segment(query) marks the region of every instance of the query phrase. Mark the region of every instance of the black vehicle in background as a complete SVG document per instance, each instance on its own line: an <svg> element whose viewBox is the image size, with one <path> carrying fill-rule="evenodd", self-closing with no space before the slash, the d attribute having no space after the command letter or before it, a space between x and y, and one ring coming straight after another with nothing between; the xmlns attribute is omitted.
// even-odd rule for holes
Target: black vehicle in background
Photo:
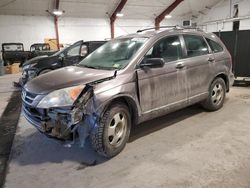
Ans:
<svg viewBox="0 0 250 188"><path fill-rule="evenodd" d="M24 62L37 56L46 55L51 55L57 52L58 51L51 50L49 44L45 43L38 43L31 45L30 50L31 51L25 51L24 49L24 45L21 43L3 43L2 46L2 51L4 63L5 67L6 65L10 65L16 62L19 62L21 67Z"/></svg>
<svg viewBox="0 0 250 188"><path fill-rule="evenodd" d="M52 55L58 51L54 50L51 50L50 45L47 43L34 43L36 44L32 44L30 48L30 52L31 52L29 59L31 59L38 56L44 55L48 55L48 56Z"/></svg>
<svg viewBox="0 0 250 188"><path fill-rule="evenodd" d="M86 57L87 55L91 53L106 42L107 41L89 41L85 42L81 40L66 48L65 48L50 56L39 56L31 59L27 61L23 64L23 75L19 82L20 85L23 85L28 81L40 75L51 71L59 68L76 64Z"/></svg>
<svg viewBox="0 0 250 188"><path fill-rule="evenodd" d="M29 60L30 52L31 51L24 51L24 47L22 43L3 43L2 46L2 55L5 67L7 65L8 65L12 64L16 62L24 63L28 58Z"/></svg>

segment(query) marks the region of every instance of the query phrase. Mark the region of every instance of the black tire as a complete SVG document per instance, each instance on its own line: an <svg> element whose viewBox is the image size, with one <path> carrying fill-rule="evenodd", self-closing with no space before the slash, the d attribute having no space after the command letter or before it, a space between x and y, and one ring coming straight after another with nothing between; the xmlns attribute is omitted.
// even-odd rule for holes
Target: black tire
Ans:
<svg viewBox="0 0 250 188"><path fill-rule="evenodd" d="M209 89L209 95L207 99L201 103L203 107L204 108L209 111L214 111L219 110L223 106L226 94L226 86L225 81L221 78L218 77L217 79L216 77L210 86Z"/></svg>
<svg viewBox="0 0 250 188"><path fill-rule="evenodd" d="M41 73L40 71L38 75L46 74L47 73L53 70L50 69L45 69L41 71Z"/></svg>
<svg viewBox="0 0 250 188"><path fill-rule="evenodd" d="M125 104L121 103L117 103L112 105L104 112L104 113L102 117L100 117L99 124L92 130L90 135L93 148L101 155L106 157L109 158L113 157L120 153L124 148L129 138L131 126L131 117L128 108ZM123 123L124 121L126 125L125 124L126 129L123 128ZM114 133L113 138L110 132L112 132L112 129ZM118 138L121 133L122 133L120 140L116 138ZM116 123L116 118L118 119Z"/></svg>

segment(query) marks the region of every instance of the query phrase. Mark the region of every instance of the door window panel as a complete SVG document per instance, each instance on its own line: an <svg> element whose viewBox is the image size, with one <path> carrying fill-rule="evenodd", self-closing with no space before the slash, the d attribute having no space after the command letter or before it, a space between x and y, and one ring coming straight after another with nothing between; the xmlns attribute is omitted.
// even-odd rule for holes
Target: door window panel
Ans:
<svg viewBox="0 0 250 188"><path fill-rule="evenodd" d="M214 41L210 39L206 38L207 41L211 49L214 53L221 52L223 51L223 47L221 45Z"/></svg>
<svg viewBox="0 0 250 188"><path fill-rule="evenodd" d="M147 52L146 57L147 58L162 58L166 61L164 62L169 62L177 60L181 58L182 58L182 50L180 40L178 36L171 36L173 37L169 37L162 39L159 41Z"/></svg>
<svg viewBox="0 0 250 188"><path fill-rule="evenodd" d="M184 35L185 45L186 43L187 55L189 57L191 57L205 55L209 53L207 44L206 43L202 36L186 35Z"/></svg>
<svg viewBox="0 0 250 188"><path fill-rule="evenodd" d="M67 56L70 57L75 56L79 56L80 54L80 46L76 46L74 47L68 50L70 51L67 52Z"/></svg>

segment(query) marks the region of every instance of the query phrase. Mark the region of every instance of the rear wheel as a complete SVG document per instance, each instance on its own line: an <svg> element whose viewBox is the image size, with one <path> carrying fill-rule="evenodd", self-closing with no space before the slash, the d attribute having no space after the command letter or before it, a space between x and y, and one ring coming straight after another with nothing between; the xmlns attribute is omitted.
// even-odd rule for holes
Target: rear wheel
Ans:
<svg viewBox="0 0 250 188"><path fill-rule="evenodd" d="M210 86L209 93L209 94L208 98L204 101L202 102L202 106L206 109L210 111L215 111L221 108L223 105L225 98L226 92L226 88L225 81L221 78L216 78L212 83Z"/></svg>
<svg viewBox="0 0 250 188"><path fill-rule="evenodd" d="M92 145L98 153L106 157L110 158L120 153L124 148L128 140L130 132L131 124L131 117L127 106L121 103L116 104L112 105L105 111L104 116L100 118L99 125L92 131L91 136Z"/></svg>

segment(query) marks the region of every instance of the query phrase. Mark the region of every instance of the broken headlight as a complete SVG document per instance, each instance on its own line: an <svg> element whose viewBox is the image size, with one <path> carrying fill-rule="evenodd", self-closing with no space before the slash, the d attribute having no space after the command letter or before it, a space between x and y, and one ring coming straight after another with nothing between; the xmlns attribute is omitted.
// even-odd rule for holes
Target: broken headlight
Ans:
<svg viewBox="0 0 250 188"><path fill-rule="evenodd" d="M40 108L44 108L61 107L72 106L74 102L78 97L82 91L85 86L84 85L82 86L76 86L62 89L54 91L50 93L42 99L39 103L37 107Z"/></svg>

